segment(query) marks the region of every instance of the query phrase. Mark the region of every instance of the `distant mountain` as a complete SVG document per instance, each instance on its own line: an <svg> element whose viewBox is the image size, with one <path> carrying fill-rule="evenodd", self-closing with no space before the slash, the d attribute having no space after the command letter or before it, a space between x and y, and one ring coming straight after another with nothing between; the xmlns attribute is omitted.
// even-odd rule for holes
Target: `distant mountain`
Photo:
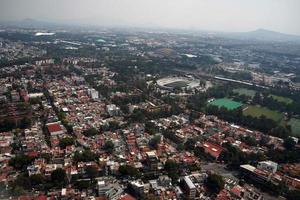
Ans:
<svg viewBox="0 0 300 200"><path fill-rule="evenodd" d="M4 25L13 27L28 28L47 28L56 27L60 25L57 23L39 20L31 19L32 18L27 18L19 21L4 21L0 22L0 23Z"/></svg>
<svg viewBox="0 0 300 200"><path fill-rule="evenodd" d="M258 30L247 32L229 33L224 33L221 35L228 37L237 39L250 40L269 41L288 42L300 42L300 36L287 34L277 32L269 30L263 29L256 29Z"/></svg>

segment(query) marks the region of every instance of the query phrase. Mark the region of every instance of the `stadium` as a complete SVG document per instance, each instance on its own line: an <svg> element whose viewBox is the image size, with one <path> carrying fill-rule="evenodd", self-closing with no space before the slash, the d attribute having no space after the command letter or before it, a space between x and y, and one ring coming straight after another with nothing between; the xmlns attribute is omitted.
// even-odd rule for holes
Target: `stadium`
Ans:
<svg viewBox="0 0 300 200"><path fill-rule="evenodd" d="M175 88L181 88L181 89L185 88L190 89L195 88L200 86L200 81L196 79L181 77L167 77L157 80L157 83L159 87L163 89L172 90Z"/></svg>

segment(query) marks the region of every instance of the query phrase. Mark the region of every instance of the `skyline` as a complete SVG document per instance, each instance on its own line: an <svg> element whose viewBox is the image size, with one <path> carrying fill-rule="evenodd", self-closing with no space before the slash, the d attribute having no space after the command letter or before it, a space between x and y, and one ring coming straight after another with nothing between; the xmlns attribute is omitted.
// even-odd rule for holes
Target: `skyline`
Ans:
<svg viewBox="0 0 300 200"><path fill-rule="evenodd" d="M31 18L37 20L59 23L77 25L118 26L145 27L172 28L196 30L202 30L232 32L240 32L256 30L261 28L291 34L300 35L300 26L298 22L300 18L300 13L297 11L300 6L300 2L296 0L279 0L275 1L269 0L245 0L241 1L235 0L225 0L221 2L214 0L187 0L183 1L179 0L165 0L162 2L158 0L113 0L109 1L101 0L89 0L85 1L75 0L64 0L60 1L56 0L45 0L41 1L33 0L22 1L14 0L2 0L0 4L0 20L5 21L24 20L22 19Z"/></svg>

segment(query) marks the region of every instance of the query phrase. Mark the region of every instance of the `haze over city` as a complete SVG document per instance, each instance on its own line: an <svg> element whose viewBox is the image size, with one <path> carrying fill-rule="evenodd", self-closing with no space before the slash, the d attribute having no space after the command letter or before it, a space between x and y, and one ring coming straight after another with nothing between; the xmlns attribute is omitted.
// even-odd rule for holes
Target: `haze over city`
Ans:
<svg viewBox="0 0 300 200"><path fill-rule="evenodd" d="M250 31L261 28L286 33L300 35L300 14L299 10L300 6L300 1L296 0L194 0L86 0L82 1L76 0L28 0L24 1L14 0L1 0L0 5L0 20L22 20L28 18L53 22L82 25L118 26L168 28L205 30L233 32Z"/></svg>

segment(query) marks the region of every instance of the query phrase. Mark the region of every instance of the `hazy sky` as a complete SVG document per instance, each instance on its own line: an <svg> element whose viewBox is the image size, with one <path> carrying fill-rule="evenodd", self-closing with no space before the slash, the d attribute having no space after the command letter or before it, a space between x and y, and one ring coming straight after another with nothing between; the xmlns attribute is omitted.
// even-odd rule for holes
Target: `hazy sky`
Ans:
<svg viewBox="0 0 300 200"><path fill-rule="evenodd" d="M25 18L29 18L59 22L64 22L83 24L106 25L116 26L118 25L166 27L173 28L181 28L207 30L230 31L248 31L260 28L269 29L286 33L291 33L300 35L300 0L0 0L0 20L20 20Z"/></svg>

